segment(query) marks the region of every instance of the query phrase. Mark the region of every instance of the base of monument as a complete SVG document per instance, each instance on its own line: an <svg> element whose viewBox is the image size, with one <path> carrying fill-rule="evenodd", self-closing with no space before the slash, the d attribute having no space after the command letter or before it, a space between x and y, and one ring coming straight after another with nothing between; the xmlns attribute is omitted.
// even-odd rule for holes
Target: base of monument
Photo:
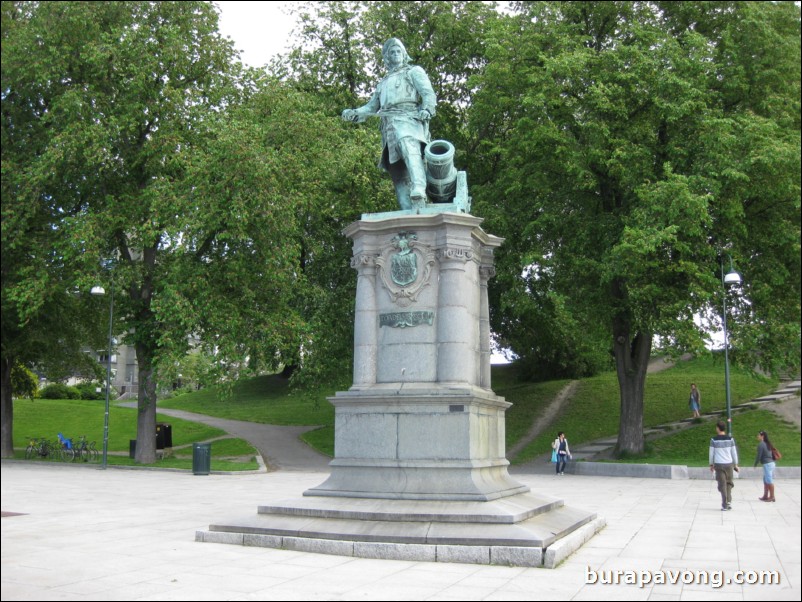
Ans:
<svg viewBox="0 0 802 602"><path fill-rule="evenodd" d="M487 502L528 492L529 488L512 479L507 472L508 461L447 461L431 462L411 461L407 462L372 460L355 461L351 459L335 460L330 463L331 475L325 482L304 492L305 496L414 500L469 501Z"/></svg>
<svg viewBox="0 0 802 602"><path fill-rule="evenodd" d="M329 463L331 474L325 482L305 492L304 496L484 502L528 492L528 488L511 478L507 471L509 463L504 456L504 413L510 404L490 391L472 387L426 383L419 383L404 387L404 383L387 383L338 393L328 400L335 406L335 459Z"/></svg>
<svg viewBox="0 0 802 602"><path fill-rule="evenodd" d="M553 568L602 528L606 522L593 513L565 506L562 500L526 493L488 502L476 502L304 497L259 507L256 516L210 526L209 530L196 532L196 541L264 547L369 558L523 566Z"/></svg>

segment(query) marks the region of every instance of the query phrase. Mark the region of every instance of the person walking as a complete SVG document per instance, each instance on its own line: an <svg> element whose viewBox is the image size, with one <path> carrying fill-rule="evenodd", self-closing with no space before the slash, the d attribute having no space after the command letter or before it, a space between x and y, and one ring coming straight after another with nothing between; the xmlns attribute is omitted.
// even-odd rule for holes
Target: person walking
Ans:
<svg viewBox="0 0 802 602"><path fill-rule="evenodd" d="M757 436L759 443L757 449L757 453L754 465L755 467L760 463L763 469L763 477L764 489L763 496L757 499L766 502L775 502L775 490L773 481L773 477L775 466L775 449L771 443L767 434L765 431L760 431Z"/></svg>
<svg viewBox="0 0 802 602"><path fill-rule="evenodd" d="M567 440L565 437L564 432L558 432L557 437L552 444L552 448L556 453L557 457L556 468L556 475L564 475L564 472L567 460L571 455Z"/></svg>
<svg viewBox="0 0 802 602"><path fill-rule="evenodd" d="M731 510L732 497L731 492L734 486L733 479L733 472L739 472L737 448L734 438L726 433L726 427L724 421L719 421L716 426L717 435L711 438L709 448L709 463L711 472L715 472L715 476L721 496L722 504L721 511Z"/></svg>
<svg viewBox="0 0 802 602"><path fill-rule="evenodd" d="M701 400L700 393L695 383L691 383L691 387L689 401L689 407L693 414L692 418L699 418L700 416Z"/></svg>

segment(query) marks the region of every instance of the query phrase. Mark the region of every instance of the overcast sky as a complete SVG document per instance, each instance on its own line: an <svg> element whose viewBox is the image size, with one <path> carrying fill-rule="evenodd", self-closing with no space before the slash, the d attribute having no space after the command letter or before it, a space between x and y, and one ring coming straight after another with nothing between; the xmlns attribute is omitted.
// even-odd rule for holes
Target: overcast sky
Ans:
<svg viewBox="0 0 802 602"><path fill-rule="evenodd" d="M250 66L259 67L268 62L272 56L286 50L290 33L294 24L294 19L286 14L286 5L300 4L300 2L279 1L267 2L253 0L248 2L242 1L220 1L216 2L220 10L220 30L223 35L232 38L236 49L241 51L241 60Z"/></svg>

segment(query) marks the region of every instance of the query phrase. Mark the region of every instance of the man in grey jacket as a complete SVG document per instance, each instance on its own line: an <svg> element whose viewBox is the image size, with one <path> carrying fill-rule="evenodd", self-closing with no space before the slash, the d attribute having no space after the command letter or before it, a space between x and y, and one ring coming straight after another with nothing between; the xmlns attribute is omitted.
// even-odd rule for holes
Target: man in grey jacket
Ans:
<svg viewBox="0 0 802 602"><path fill-rule="evenodd" d="M720 420L716 425L717 435L710 440L709 453L709 463L711 472L715 472L715 476L722 501L721 511L731 510L731 492L734 485L733 480L733 472L739 472L737 448L733 437L726 434L726 425Z"/></svg>

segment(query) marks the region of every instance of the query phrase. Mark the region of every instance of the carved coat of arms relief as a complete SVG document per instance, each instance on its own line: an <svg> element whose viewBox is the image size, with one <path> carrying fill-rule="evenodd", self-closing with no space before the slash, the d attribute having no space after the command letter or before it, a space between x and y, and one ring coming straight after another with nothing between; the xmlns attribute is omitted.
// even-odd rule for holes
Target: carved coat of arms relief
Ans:
<svg viewBox="0 0 802 602"><path fill-rule="evenodd" d="M432 267L435 262L435 253L429 246L419 242L417 235L413 232L400 232L391 239L390 243L376 260L376 264L382 284L388 292L393 302L402 307L407 307L416 301L423 288L429 284Z"/></svg>

